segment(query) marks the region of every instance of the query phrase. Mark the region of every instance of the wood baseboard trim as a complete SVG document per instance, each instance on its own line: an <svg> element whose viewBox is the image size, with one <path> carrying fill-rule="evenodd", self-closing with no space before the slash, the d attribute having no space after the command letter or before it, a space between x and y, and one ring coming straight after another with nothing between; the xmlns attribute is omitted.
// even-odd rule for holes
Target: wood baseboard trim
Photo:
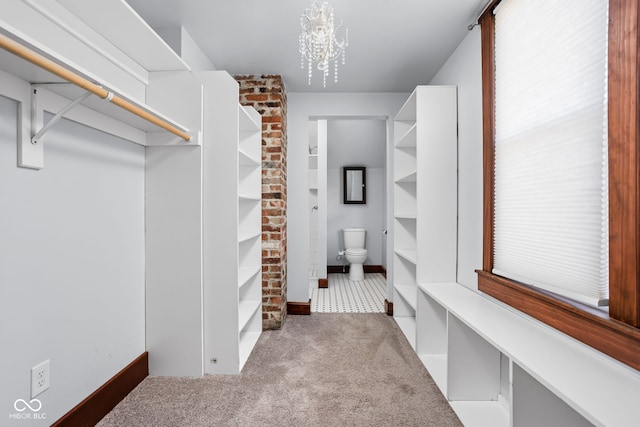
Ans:
<svg viewBox="0 0 640 427"><path fill-rule="evenodd" d="M390 316L393 316L393 302L391 302L386 299L384 301L384 305L385 313Z"/></svg>
<svg viewBox="0 0 640 427"><path fill-rule="evenodd" d="M311 315L311 299L307 302L287 302L287 315Z"/></svg>
<svg viewBox="0 0 640 427"><path fill-rule="evenodd" d="M364 272L367 273L380 273L386 276L386 269L381 265L366 265L365 263L364 268Z"/></svg>
<svg viewBox="0 0 640 427"><path fill-rule="evenodd" d="M328 279L324 278L320 279L318 279L318 287L321 288L328 288Z"/></svg>
<svg viewBox="0 0 640 427"><path fill-rule="evenodd" d="M145 352L138 357L85 399L54 423L51 427L91 426L95 425L106 415L149 374L148 352Z"/></svg>
<svg viewBox="0 0 640 427"><path fill-rule="evenodd" d="M386 279L386 269L381 265L369 265L365 264L363 267L365 273L379 273L383 274ZM327 273L349 273L349 265L332 265L327 267Z"/></svg>
<svg viewBox="0 0 640 427"><path fill-rule="evenodd" d="M330 265L332 266L327 266L327 273L348 273L349 271L349 265Z"/></svg>

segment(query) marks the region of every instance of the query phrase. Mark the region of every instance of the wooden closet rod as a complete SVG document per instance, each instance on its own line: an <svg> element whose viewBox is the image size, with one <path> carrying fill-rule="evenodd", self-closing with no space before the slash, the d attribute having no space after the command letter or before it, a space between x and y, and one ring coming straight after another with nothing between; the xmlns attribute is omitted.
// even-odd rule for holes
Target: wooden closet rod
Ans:
<svg viewBox="0 0 640 427"><path fill-rule="evenodd" d="M152 123L178 136L187 141L191 139L190 135L174 126L162 119L148 112L92 82L31 50L25 47L4 35L0 34L0 47L80 87Z"/></svg>

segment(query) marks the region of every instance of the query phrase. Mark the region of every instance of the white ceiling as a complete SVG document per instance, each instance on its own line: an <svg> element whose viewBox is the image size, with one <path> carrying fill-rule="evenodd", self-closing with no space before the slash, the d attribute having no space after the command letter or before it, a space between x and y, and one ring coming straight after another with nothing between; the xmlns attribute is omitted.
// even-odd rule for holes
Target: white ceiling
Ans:
<svg viewBox="0 0 640 427"><path fill-rule="evenodd" d="M347 63L339 68L339 84L334 84L332 78L323 89L321 73L314 72L311 87L307 83L307 71L300 68L300 56L298 52L298 37L300 30L300 14L312 4L310 0L125 0L153 27L183 27L193 38L217 68L233 74L282 74L287 92L411 92L416 85L427 84L466 35L468 25L473 22L487 0L330 0L336 17L342 19L349 32L349 45L347 49Z"/></svg>

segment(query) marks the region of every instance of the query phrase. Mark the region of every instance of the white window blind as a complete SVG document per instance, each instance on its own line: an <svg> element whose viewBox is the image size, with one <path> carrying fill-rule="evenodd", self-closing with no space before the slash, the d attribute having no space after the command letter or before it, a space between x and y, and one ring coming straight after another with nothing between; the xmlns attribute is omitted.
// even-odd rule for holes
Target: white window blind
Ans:
<svg viewBox="0 0 640 427"><path fill-rule="evenodd" d="M503 0L495 10L495 138L494 273L592 305L602 306L608 303L607 63L608 0Z"/></svg>

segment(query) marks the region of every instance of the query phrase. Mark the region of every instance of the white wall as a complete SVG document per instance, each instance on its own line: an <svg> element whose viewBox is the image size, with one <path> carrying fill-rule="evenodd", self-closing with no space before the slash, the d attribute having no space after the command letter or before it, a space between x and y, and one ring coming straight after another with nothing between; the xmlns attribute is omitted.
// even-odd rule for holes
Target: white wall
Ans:
<svg viewBox="0 0 640 427"><path fill-rule="evenodd" d="M0 341L3 349L0 367L0 411L4 426L17 398L30 401L30 368L45 360L50 359L50 389L39 396L46 419L41 422L16 421L15 425L49 425L64 414L145 351L144 296L145 277L144 214L144 148L63 119L45 137L45 167L40 172L16 167L16 103L0 96L0 302Z"/></svg>
<svg viewBox="0 0 640 427"><path fill-rule="evenodd" d="M309 276L310 280L309 285L317 287L319 274L318 271L318 265L319 241L318 237L319 227L319 216L318 185L319 181L318 164L318 122L309 122L309 146L313 151L314 155L309 157L309 203L308 207L310 215L309 222L309 242L310 246L309 251Z"/></svg>
<svg viewBox="0 0 640 427"><path fill-rule="evenodd" d="M382 231L387 227L384 221L385 203L384 197L385 179L384 169L378 168L366 168L366 183L367 189L366 204L343 204L343 183L342 179L343 169L328 169L327 214L327 259L329 265L338 265L349 264L344 257L339 261L335 260L339 250L345 249L342 233L342 229L349 227L364 227L366 231L365 246L368 252L368 257L365 264L376 265L382 265L382 244L383 236Z"/></svg>
<svg viewBox="0 0 640 427"><path fill-rule="evenodd" d="M475 270L482 267L482 193L483 189L482 158L482 90L480 29L476 26L462 42L430 83L434 85L456 85L458 89L458 254L457 281L465 286L477 289L477 280Z"/></svg>
<svg viewBox="0 0 640 427"><path fill-rule="evenodd" d="M287 267L288 276L287 281L288 292L287 299L293 302L309 302L308 273L309 244L308 183L307 161L308 151L308 122L310 118L371 117L391 120L410 94L404 93L288 93L287 124L288 128L287 167L288 194L287 223L288 230ZM392 141L392 125L387 125L388 140ZM386 218L392 218L391 206L386 206ZM391 179L387 179L387 192L389 192ZM392 172L392 167L387 166L388 174ZM388 166L393 159L388 155Z"/></svg>
<svg viewBox="0 0 640 427"><path fill-rule="evenodd" d="M193 71L208 71L215 70L215 66L211 62L184 27L162 27L153 29L182 59Z"/></svg>
<svg viewBox="0 0 640 427"><path fill-rule="evenodd" d="M201 205L202 183L202 147L148 147L146 154L146 317L146 343L149 354L149 375L201 376L203 371L202 268L202 237L203 233Z"/></svg>
<svg viewBox="0 0 640 427"><path fill-rule="evenodd" d="M318 213L316 218L318 231L316 244L317 260L318 278L327 278L327 214L327 208L326 204L328 187L327 178L328 146L328 124L327 120L318 120L317 123L317 184L318 189L317 196ZM310 242L309 249L312 253L311 245L314 243Z"/></svg>

